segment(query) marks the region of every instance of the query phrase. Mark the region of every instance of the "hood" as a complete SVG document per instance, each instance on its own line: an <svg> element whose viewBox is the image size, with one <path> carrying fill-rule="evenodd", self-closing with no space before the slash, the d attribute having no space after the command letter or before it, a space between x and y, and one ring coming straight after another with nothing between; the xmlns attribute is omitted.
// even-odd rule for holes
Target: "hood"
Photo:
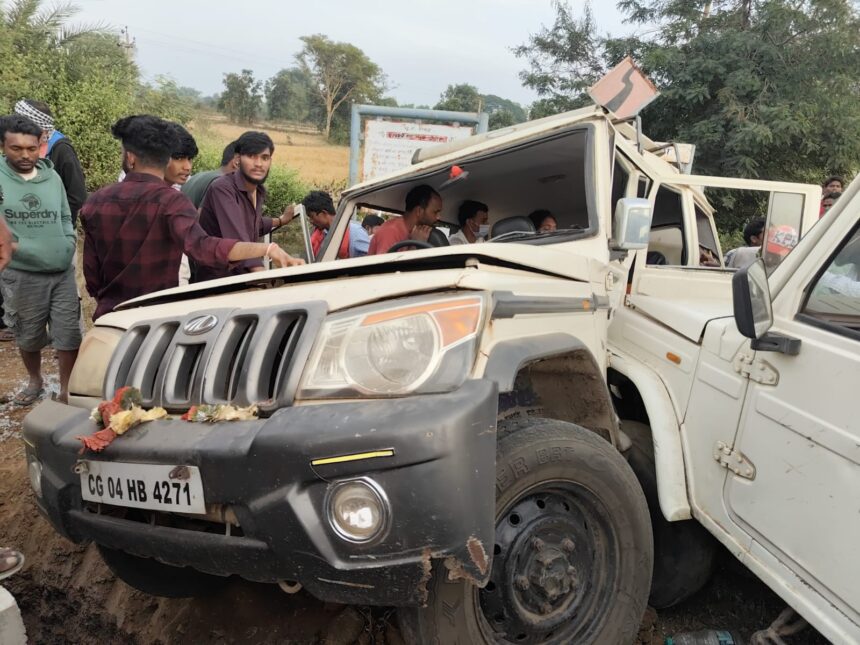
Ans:
<svg viewBox="0 0 860 645"><path fill-rule="evenodd" d="M290 283L279 286L270 287L272 280L239 283L243 290L216 293L204 292L195 298L163 299L159 293L148 300L146 310L128 306L124 309L107 314L98 319L97 325L125 329L143 319L174 318L197 312L211 311L219 309L256 309L268 307L290 308L313 302L322 302L328 312L395 298L431 293L465 290L492 292L503 291L549 298L567 294L579 297L593 294L593 283L550 276L522 269L488 265L472 260L469 265L452 268L437 267L432 270L400 270L382 275L375 273L360 275L329 275L332 279ZM178 289L170 292L186 293Z"/></svg>
<svg viewBox="0 0 860 645"><path fill-rule="evenodd" d="M453 246L333 261L230 277L161 291L122 303L116 309L123 310L135 307L203 298L261 288L285 288L291 291L300 285L315 284L325 281L347 278L371 277L382 283L392 280L392 274L409 273L417 283L423 280L416 274L436 270L457 270L478 264L533 272L554 277L588 282L604 265L592 259L571 253L571 245L578 242L568 242L552 246L538 246L508 243ZM289 301L299 301L291 295L284 297Z"/></svg>
<svg viewBox="0 0 860 645"><path fill-rule="evenodd" d="M179 316L208 309L246 309L274 306L290 307L299 303L322 301L330 312L398 297L458 289L511 292L550 297L564 295L568 284L571 296L589 295L605 280L602 264L572 257L564 252L568 272L575 263L580 266L582 278L577 278L541 271L475 253L433 254L439 249L429 249L424 259L413 257L421 252L411 252L413 258L391 261L397 254L331 262L230 278L164 291L124 303L118 310L98 318L97 325L126 329L144 316L148 319ZM588 271L596 271L589 281ZM147 306L145 314L137 308Z"/></svg>

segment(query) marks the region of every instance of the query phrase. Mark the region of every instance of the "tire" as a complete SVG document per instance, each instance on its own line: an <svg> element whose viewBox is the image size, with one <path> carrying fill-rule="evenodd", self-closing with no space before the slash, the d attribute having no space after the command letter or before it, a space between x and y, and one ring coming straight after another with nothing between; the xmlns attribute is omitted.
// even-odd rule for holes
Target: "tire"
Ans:
<svg viewBox="0 0 860 645"><path fill-rule="evenodd" d="M203 573L189 567L176 567L164 564L152 559L139 557L120 551L97 545L100 555L110 570L120 579L130 586L150 595L171 598L201 597L213 595L222 589L226 584L228 579Z"/></svg>
<svg viewBox="0 0 860 645"><path fill-rule="evenodd" d="M647 504L638 482L625 460L610 444L588 430L569 423L542 419L500 423L496 471L496 529L491 579L483 590L463 581L449 581L445 567L436 561L428 588L428 599L426 607L400 609L399 618L405 641L415 644L438 644L541 643L545 645L576 643L631 643L635 640L645 608L650 584L653 546Z"/></svg>
<svg viewBox="0 0 860 645"><path fill-rule="evenodd" d="M658 610L673 606L692 596L706 584L712 575L716 554L716 542L709 532L695 520L670 522L665 519L659 505L656 470L651 431L647 425L633 421L622 421L622 429L631 440L632 446L628 454L628 461L643 488L648 503L654 537L654 564L649 604Z"/></svg>

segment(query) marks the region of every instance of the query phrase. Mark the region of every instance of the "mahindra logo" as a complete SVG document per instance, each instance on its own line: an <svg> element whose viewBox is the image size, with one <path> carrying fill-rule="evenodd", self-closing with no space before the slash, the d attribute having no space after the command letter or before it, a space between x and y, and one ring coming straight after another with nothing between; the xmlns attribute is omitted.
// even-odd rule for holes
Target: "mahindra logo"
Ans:
<svg viewBox="0 0 860 645"><path fill-rule="evenodd" d="M213 329L218 324L218 320L216 316L209 314L205 315L199 316L187 321L183 327L184 333L188 335L198 335L203 334Z"/></svg>

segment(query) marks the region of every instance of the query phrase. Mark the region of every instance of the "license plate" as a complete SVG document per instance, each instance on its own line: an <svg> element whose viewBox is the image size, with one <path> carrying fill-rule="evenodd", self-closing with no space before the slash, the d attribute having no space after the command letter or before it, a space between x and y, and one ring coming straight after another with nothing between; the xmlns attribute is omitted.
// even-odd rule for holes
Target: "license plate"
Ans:
<svg viewBox="0 0 860 645"><path fill-rule="evenodd" d="M80 461L77 470L80 474L82 496L84 500L120 506L154 510L206 514L201 475L197 466L179 466L87 461Z"/></svg>

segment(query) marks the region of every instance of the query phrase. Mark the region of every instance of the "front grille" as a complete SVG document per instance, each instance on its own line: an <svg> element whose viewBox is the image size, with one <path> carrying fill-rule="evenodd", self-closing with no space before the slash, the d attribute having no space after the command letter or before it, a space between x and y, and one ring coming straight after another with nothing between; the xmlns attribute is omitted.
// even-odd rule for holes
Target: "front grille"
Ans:
<svg viewBox="0 0 860 645"><path fill-rule="evenodd" d="M309 318L318 323L324 312L324 307L310 305L299 310L284 311L278 308L254 310L211 310L193 313L178 319L165 319L141 322L126 331L113 354L105 377L104 398L111 398L118 387L131 386L140 389L144 407L161 406L172 412L186 411L191 405L212 404L258 405L264 413L292 403L297 377L294 373L304 364L313 341L312 335L304 331L318 328L319 324L309 324ZM211 328L201 334L193 323L203 316L215 317Z"/></svg>

